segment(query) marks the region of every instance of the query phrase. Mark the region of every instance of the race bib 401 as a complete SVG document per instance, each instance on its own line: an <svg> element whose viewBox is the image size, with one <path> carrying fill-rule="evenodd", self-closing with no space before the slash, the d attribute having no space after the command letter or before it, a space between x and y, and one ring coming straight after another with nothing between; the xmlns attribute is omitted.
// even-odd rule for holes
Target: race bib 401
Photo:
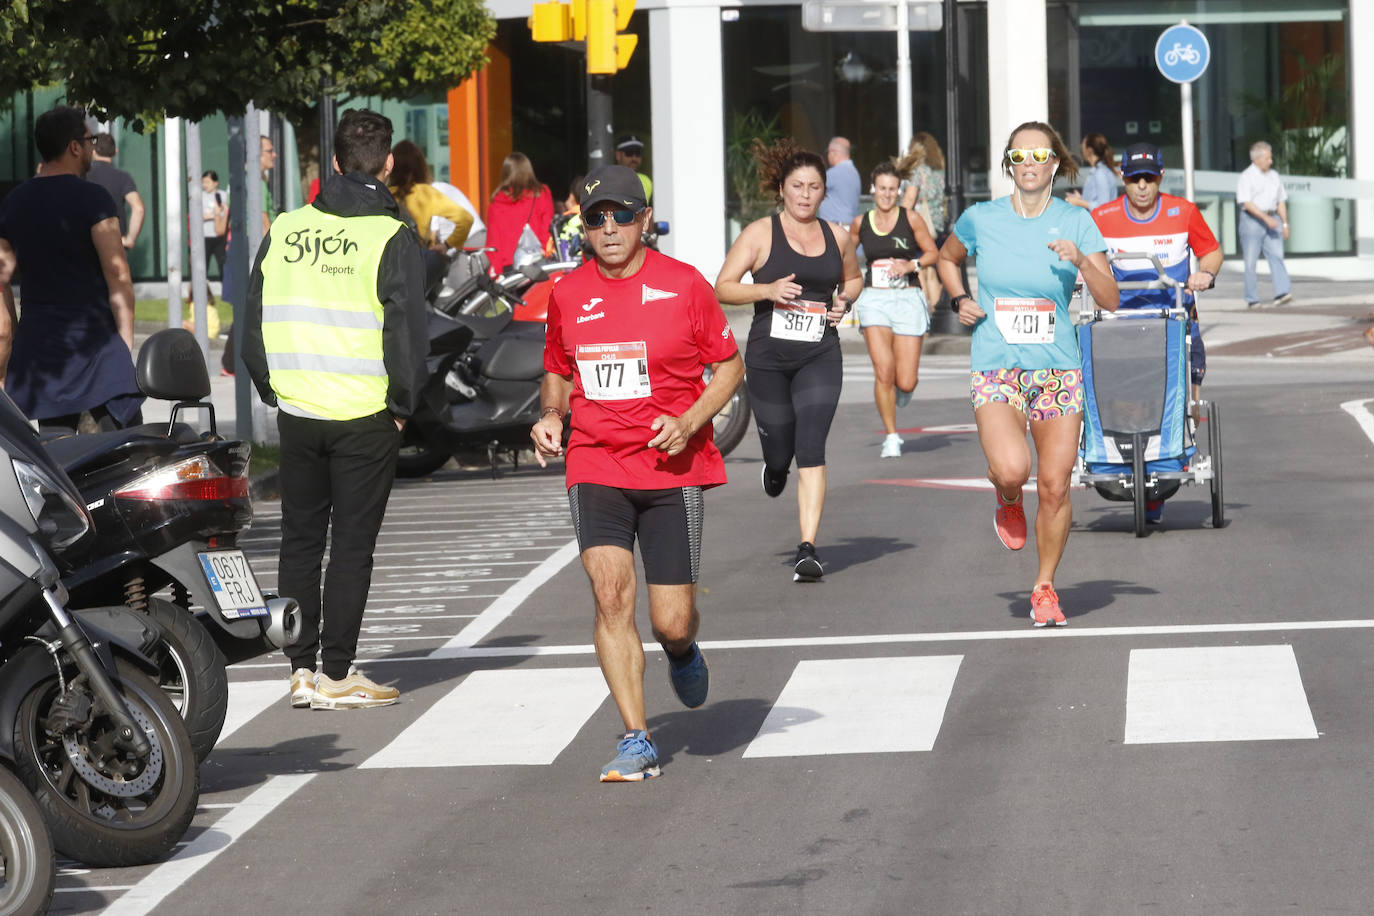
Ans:
<svg viewBox="0 0 1374 916"><path fill-rule="evenodd" d="M1006 342L1013 345L1042 345L1054 343L1056 308L1054 301L1041 298L996 298L994 302L996 324Z"/></svg>

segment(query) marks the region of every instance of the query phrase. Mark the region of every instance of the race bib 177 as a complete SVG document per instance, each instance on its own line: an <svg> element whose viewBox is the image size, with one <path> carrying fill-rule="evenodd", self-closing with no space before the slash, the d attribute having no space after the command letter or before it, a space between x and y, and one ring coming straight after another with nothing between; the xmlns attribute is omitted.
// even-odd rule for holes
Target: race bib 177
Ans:
<svg viewBox="0 0 1374 916"><path fill-rule="evenodd" d="M585 396L592 400L624 400L650 397L651 389L648 369L646 341L579 345L576 349L576 361Z"/></svg>

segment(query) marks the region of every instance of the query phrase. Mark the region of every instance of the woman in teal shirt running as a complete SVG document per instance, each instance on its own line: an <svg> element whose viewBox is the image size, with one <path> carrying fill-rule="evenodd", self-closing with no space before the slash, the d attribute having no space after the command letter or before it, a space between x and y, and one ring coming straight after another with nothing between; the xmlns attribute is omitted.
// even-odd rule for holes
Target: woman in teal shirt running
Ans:
<svg viewBox="0 0 1374 916"><path fill-rule="evenodd" d="M1012 195L974 206L962 214L941 251L937 269L962 324L974 326L971 350L971 394L979 436L997 496L995 530L1004 547L1019 551L1027 541L1022 491L1030 476L1031 454L1025 437L1028 424L1038 463L1036 532L1039 566L1031 597L1030 615L1035 627L1066 624L1053 583L1071 526L1070 479L1079 443L1083 405L1081 358L1068 304L1079 273L1098 307L1115 311L1120 295L1105 255L1106 243L1087 212L1051 196L1056 173L1075 178L1077 168L1056 131L1046 123L1028 121L1012 131L1002 161L1015 186ZM970 253L977 257L978 298L968 295L959 268Z"/></svg>

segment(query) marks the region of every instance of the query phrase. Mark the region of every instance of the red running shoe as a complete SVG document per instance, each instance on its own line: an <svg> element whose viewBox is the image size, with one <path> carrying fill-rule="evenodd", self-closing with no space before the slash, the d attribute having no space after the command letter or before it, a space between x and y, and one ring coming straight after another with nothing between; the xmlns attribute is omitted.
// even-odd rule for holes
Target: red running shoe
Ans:
<svg viewBox="0 0 1374 916"><path fill-rule="evenodd" d="M1021 550L1026 543L1027 529L1022 497L1011 503L1005 502L999 490L997 494L997 508L995 514L995 528L998 538L1008 550Z"/></svg>
<svg viewBox="0 0 1374 916"><path fill-rule="evenodd" d="M1066 625L1067 621L1060 608L1058 596L1051 585L1047 583L1042 583L1033 590L1031 597L1031 610L1030 615L1034 627L1041 628L1050 623L1060 626Z"/></svg>

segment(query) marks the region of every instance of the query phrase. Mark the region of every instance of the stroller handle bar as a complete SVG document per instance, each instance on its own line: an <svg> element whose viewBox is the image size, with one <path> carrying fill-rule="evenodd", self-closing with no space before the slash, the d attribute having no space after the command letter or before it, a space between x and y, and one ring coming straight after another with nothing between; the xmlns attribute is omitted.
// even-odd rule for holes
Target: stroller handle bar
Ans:
<svg viewBox="0 0 1374 916"><path fill-rule="evenodd" d="M1158 276L1153 280L1129 281L1117 281L1118 288L1122 290L1174 290L1176 304L1171 308L1128 309L1123 312L1106 312L1091 305L1086 286L1082 288L1078 324L1105 318L1162 317L1185 321L1189 316L1183 305L1183 294L1186 284L1169 276L1158 256L1154 253L1108 252L1108 262L1135 260L1150 261Z"/></svg>

